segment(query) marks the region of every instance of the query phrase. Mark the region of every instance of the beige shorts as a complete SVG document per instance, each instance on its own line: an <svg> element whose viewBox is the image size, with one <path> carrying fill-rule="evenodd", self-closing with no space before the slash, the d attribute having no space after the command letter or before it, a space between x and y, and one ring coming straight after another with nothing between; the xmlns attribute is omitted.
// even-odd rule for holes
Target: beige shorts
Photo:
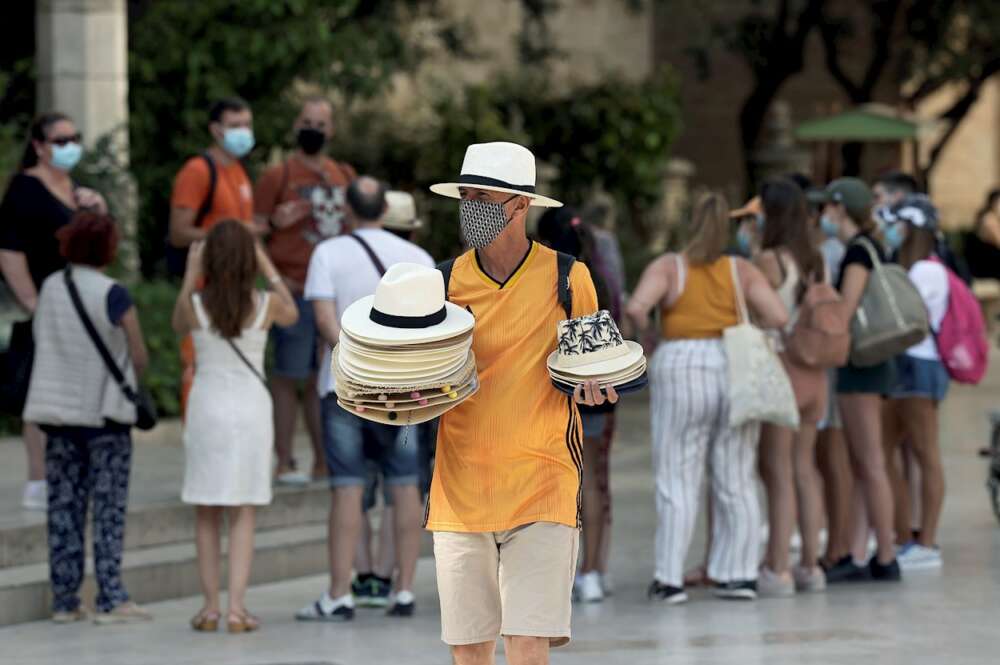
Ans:
<svg viewBox="0 0 1000 665"><path fill-rule="evenodd" d="M569 643L571 618L571 597L578 550L579 530L565 525L546 522L537 522L507 531L479 533L434 532L434 548L442 621L442 641L453 646L491 642L502 636L548 637L553 647Z"/></svg>

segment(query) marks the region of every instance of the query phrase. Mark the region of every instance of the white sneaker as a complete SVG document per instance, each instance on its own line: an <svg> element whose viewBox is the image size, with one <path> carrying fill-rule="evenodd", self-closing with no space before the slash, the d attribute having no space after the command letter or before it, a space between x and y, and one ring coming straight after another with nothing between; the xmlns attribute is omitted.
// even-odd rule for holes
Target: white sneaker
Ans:
<svg viewBox="0 0 1000 665"><path fill-rule="evenodd" d="M47 482L43 480L41 481L28 481L25 485L22 496L22 507L29 510L47 510Z"/></svg>
<svg viewBox="0 0 1000 665"><path fill-rule="evenodd" d="M937 569L942 567L943 563L940 549L936 547L926 547L914 542L911 542L899 548L897 555L897 560L900 567L903 571L926 570Z"/></svg>
<svg viewBox="0 0 1000 665"><path fill-rule="evenodd" d="M589 603L594 602L602 602L604 595L601 585L601 580L600 573L596 571L591 571L586 573L578 573L575 582L577 589L577 595L581 602Z"/></svg>
<svg viewBox="0 0 1000 665"><path fill-rule="evenodd" d="M600 574L601 588L605 597L612 596L615 588L610 573L605 572Z"/></svg>
<svg viewBox="0 0 1000 665"><path fill-rule="evenodd" d="M292 470L279 474L276 478L276 484L286 486L295 486L299 487L308 485L311 481L311 479L306 473Z"/></svg>

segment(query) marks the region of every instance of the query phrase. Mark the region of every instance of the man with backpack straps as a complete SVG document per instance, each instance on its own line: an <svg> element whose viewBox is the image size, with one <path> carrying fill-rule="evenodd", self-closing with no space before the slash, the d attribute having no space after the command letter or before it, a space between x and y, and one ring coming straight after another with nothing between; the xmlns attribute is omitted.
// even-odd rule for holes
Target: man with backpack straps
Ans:
<svg viewBox="0 0 1000 665"><path fill-rule="evenodd" d="M529 240L524 230L529 206L556 207L562 204L535 192L535 157L521 145L500 142L468 146L461 174L455 181L434 185L431 191L460 201L459 214L463 239L473 249L442 265L449 300L469 310L477 318L472 339L481 385L477 394L440 418L434 475L426 509L425 527L433 532L442 621L442 639L450 646L457 665L492 662L497 638L504 636L507 661L513 665L548 662L548 649L570 641L571 593L579 539L582 439L577 403L594 405L618 399L612 389L606 399L592 382L578 387L573 398L557 392L549 381L545 360L555 347L558 321L590 314L597 310L596 292L586 266Z"/></svg>
<svg viewBox="0 0 1000 665"><path fill-rule="evenodd" d="M254 145L251 108L240 98L225 98L214 103L209 111L209 131L214 140L213 144L201 154L190 158L176 175L172 191L167 254L168 270L175 276L183 276L188 247L196 241L205 239L211 227L221 221L231 219L253 226L253 194L250 180L240 160L250 152ZM181 341L182 378L181 393L182 411L193 380L194 348L189 335Z"/></svg>

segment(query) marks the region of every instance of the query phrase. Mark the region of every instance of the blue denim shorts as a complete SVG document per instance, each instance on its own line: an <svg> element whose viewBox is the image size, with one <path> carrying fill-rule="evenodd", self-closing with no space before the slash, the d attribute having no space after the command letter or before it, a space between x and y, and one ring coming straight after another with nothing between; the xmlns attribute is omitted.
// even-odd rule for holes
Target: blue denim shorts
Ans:
<svg viewBox="0 0 1000 665"><path fill-rule="evenodd" d="M943 364L939 361L913 357L906 354L901 354L895 358L896 380L889 397L896 399L915 397L927 398L937 402L942 401L947 394L950 378Z"/></svg>
<svg viewBox="0 0 1000 665"><path fill-rule="evenodd" d="M331 394L322 399L322 435L326 460L329 471L331 487L366 486L369 481L368 460L375 461L386 486L401 485L417 485L419 478L418 443L414 427L399 427L368 421L348 412L337 404L335 395Z"/></svg>
<svg viewBox="0 0 1000 665"><path fill-rule="evenodd" d="M277 376L300 380L305 379L317 371L318 365L317 349L318 341L318 333L312 303L299 296L294 296L299 313L299 317L296 323L289 327L273 326L271 336L274 346L274 362L272 373Z"/></svg>

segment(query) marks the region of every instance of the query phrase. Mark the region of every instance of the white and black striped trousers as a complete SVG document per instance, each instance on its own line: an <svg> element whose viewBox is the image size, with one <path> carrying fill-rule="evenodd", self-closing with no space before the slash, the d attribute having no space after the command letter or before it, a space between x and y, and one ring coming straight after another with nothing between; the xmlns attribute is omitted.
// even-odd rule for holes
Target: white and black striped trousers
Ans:
<svg viewBox="0 0 1000 665"><path fill-rule="evenodd" d="M711 579L721 582L756 579L759 560L760 513L754 476L759 424L753 423L736 428L728 427L729 397L726 357L722 340L669 340L660 344L650 362L652 445L658 519L655 542L655 578L664 585L683 587L684 562L697 520L702 481L708 455L713 511L713 528L708 574Z"/></svg>

